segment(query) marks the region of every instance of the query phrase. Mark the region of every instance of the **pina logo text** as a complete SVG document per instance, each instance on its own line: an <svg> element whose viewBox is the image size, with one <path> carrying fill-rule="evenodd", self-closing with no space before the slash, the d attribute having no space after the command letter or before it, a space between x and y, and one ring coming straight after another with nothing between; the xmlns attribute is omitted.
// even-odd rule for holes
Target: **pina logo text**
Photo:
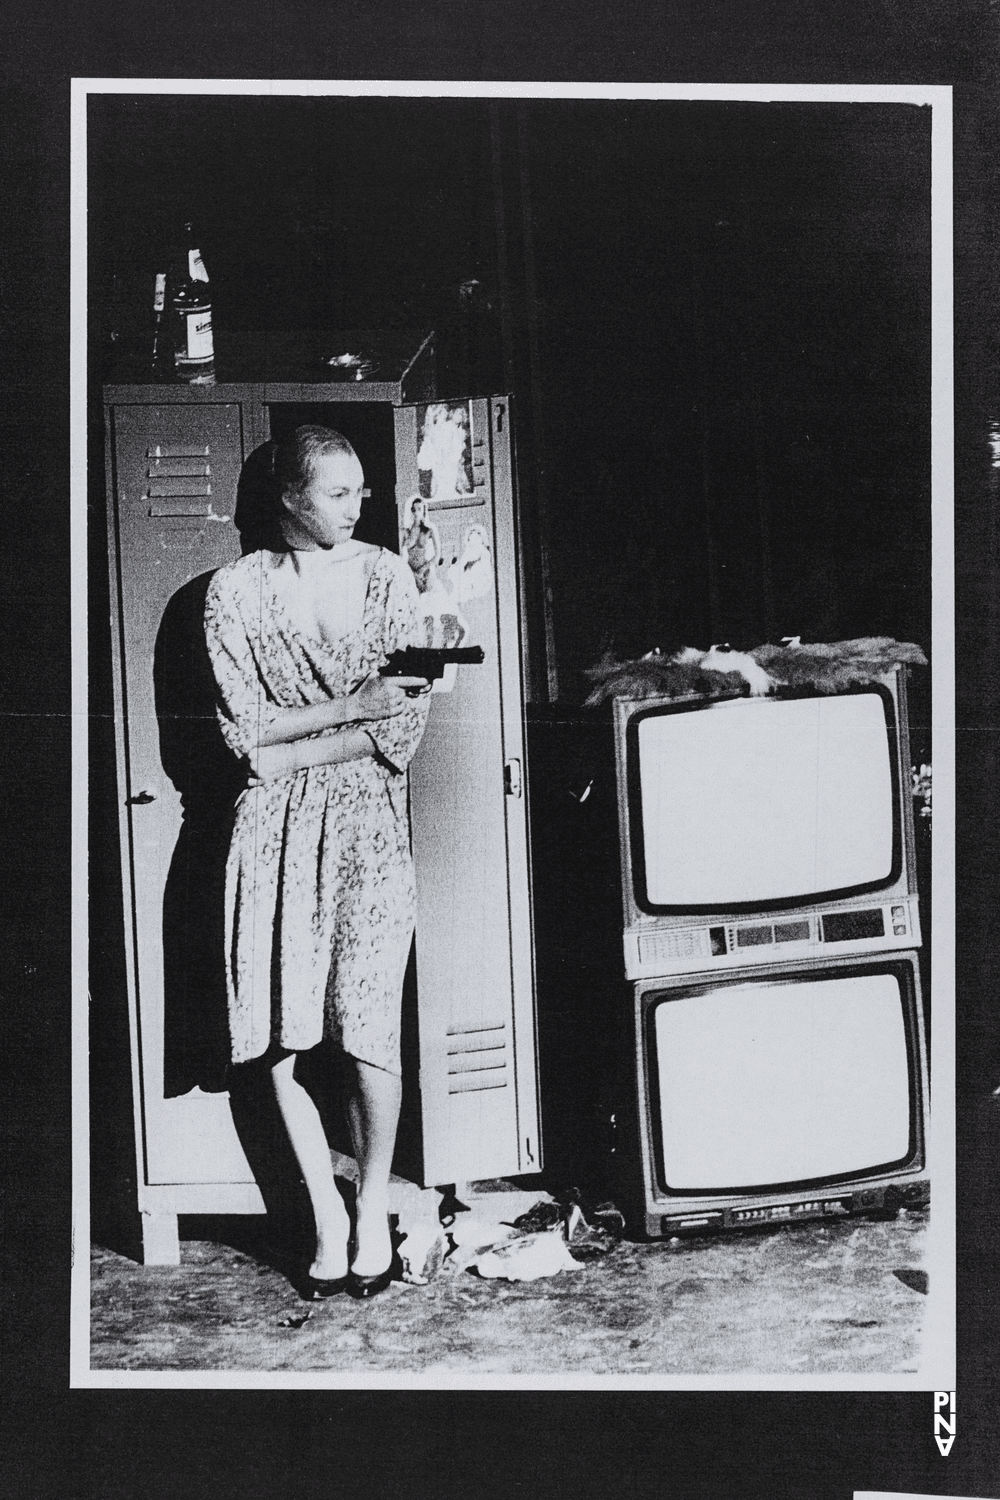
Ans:
<svg viewBox="0 0 1000 1500"><path fill-rule="evenodd" d="M934 1438L942 1456L948 1456L955 1440L955 1391L937 1391L933 1393L934 1411Z"/></svg>

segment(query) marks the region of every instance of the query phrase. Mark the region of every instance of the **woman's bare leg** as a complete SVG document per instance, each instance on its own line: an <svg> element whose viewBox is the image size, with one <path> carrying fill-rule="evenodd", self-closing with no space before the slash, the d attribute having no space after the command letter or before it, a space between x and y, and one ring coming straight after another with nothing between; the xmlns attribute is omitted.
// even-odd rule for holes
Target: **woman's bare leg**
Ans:
<svg viewBox="0 0 1000 1500"><path fill-rule="evenodd" d="M316 1227L316 1252L309 1274L321 1279L334 1279L346 1274L349 1215L336 1185L328 1142L316 1105L306 1090L294 1078L295 1055L291 1054L273 1066L271 1072L276 1100L311 1201Z"/></svg>
<svg viewBox="0 0 1000 1500"><path fill-rule="evenodd" d="M359 1170L355 1252L351 1268L360 1276L376 1276L388 1267L392 1253L388 1226L389 1178L396 1137L401 1097L401 1081L399 1077L350 1056L346 1060L353 1075L348 1090L346 1107L353 1147Z"/></svg>

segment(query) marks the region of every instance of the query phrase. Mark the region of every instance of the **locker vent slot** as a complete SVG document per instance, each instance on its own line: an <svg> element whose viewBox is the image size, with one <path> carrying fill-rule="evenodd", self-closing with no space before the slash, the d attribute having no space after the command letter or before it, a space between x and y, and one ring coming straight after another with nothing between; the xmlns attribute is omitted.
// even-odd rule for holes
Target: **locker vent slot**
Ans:
<svg viewBox="0 0 1000 1500"><path fill-rule="evenodd" d="M211 501L183 500L168 500L154 501L150 506L150 516L155 518L172 517L207 518L214 514Z"/></svg>
<svg viewBox="0 0 1000 1500"><path fill-rule="evenodd" d="M157 459L191 458L195 457L208 459L210 455L210 449L208 445L201 445L188 443L171 445L165 444L147 448L147 456L150 460Z"/></svg>
<svg viewBox="0 0 1000 1500"><path fill-rule="evenodd" d="M448 1094L484 1091L508 1087L508 1066L506 1025L469 1030L449 1030L447 1040L448 1074Z"/></svg>
<svg viewBox="0 0 1000 1500"><path fill-rule="evenodd" d="M464 1075L453 1078L449 1077L449 1084L448 1091L449 1095L472 1092L482 1092L495 1089L502 1089L507 1087L507 1081L505 1076L491 1074L487 1075Z"/></svg>

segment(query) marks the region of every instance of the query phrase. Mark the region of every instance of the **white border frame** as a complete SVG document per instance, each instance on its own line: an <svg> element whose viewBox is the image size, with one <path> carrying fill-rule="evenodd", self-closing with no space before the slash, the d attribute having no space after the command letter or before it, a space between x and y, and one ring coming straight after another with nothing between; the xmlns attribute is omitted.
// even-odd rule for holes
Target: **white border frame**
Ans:
<svg viewBox="0 0 1000 1500"><path fill-rule="evenodd" d="M444 81L335 81L114 78L74 78L71 82L70 538L73 795L72 840L73 1236L71 1299L70 1386L76 1388L446 1389L920 1391L955 1388L955 1171L954 890L955 768L954 745L954 544L952 86L941 85L483 83ZM88 730L87 585L87 100L91 94L141 94L570 99L908 104L932 108L931 222L932 606L934 792L932 993L934 998L931 1056L934 1093L929 1159L933 1196L928 1255L930 1286L920 1371L912 1375L679 1375L591 1376L567 1372L533 1376L254 1371L111 1371L90 1369L87 842Z"/></svg>

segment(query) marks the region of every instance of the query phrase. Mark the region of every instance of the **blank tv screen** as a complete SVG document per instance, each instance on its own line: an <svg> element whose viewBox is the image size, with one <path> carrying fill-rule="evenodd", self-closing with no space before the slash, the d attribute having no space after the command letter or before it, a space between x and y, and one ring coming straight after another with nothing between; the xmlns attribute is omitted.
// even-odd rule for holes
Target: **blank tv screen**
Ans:
<svg viewBox="0 0 1000 1500"><path fill-rule="evenodd" d="M691 711L649 715L636 723L646 904L651 907L703 908L766 904L877 886L893 876L894 801L889 739L882 695L874 693L773 701L746 699L724 701Z"/></svg>
<svg viewBox="0 0 1000 1500"><path fill-rule="evenodd" d="M859 1173L905 1159L909 1150L911 1107L904 1010L899 978L892 972L804 979L718 987L656 1004L652 1022L659 1089L659 1123L665 1185L672 1190L705 1191L760 1187Z"/></svg>

